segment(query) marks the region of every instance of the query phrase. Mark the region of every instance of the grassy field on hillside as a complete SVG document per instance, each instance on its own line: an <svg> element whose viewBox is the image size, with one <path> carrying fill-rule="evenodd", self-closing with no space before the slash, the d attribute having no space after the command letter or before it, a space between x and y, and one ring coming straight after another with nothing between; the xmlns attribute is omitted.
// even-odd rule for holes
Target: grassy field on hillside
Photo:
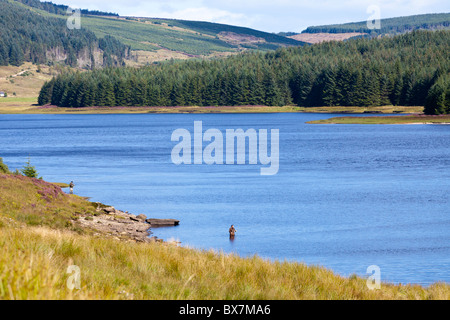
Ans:
<svg viewBox="0 0 450 320"><path fill-rule="evenodd" d="M45 82L51 79L54 74L55 76L58 72L56 68L52 68L43 65L39 67L28 62L19 67L11 66L0 66L0 91L6 92L9 98L0 98L0 106L11 101L18 102L15 98L23 99L24 98L35 98L36 101L42 86Z"/></svg>
<svg viewBox="0 0 450 320"><path fill-rule="evenodd" d="M46 182L42 180L29 178L19 175L4 174L0 173L0 213L19 222L32 226L47 226L55 228L74 230L79 230L75 220L71 219L79 215L95 215L95 206L81 197L65 194L58 185Z"/></svg>
<svg viewBox="0 0 450 320"><path fill-rule="evenodd" d="M196 57L214 56L224 52L237 52L243 49L270 50L283 46L296 46L301 45L305 43L274 34L243 27L215 23L166 19L161 19L126 17L112 17L88 15L82 15L81 20L81 27L91 31L101 38L107 35L113 36L136 51L154 52L163 49ZM259 38L263 41L256 43L245 40L232 43L220 35L229 32L236 34ZM28 7L22 4L17 3L27 9L36 12L44 16L62 19L67 19L67 16L50 13L40 9Z"/></svg>
<svg viewBox="0 0 450 320"><path fill-rule="evenodd" d="M152 51L162 47L172 50L194 55L208 55L214 52L231 51L235 51L237 48L230 45L213 37L209 37L198 33L194 33L173 28L166 28L150 23L114 18L104 18L100 17L86 16L81 19L82 26L92 31L99 37L103 37L110 34L125 44L131 46L132 50L139 50Z"/></svg>

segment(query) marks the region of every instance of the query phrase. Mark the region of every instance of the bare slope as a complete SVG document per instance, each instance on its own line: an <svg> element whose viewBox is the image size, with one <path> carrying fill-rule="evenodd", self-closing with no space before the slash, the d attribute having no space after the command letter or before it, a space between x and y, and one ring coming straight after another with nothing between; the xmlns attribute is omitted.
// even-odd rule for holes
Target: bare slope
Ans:
<svg viewBox="0 0 450 320"><path fill-rule="evenodd" d="M365 34L367 33L353 32L350 32L346 33L303 33L295 35L288 37L299 41L300 41L312 44L320 43L326 41L341 41L349 39L354 37L367 35Z"/></svg>

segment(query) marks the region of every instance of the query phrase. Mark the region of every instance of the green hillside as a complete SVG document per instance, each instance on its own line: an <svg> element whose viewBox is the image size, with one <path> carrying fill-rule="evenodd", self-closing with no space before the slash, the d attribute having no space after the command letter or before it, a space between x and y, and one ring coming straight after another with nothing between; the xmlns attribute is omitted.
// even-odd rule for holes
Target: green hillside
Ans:
<svg viewBox="0 0 450 320"><path fill-rule="evenodd" d="M93 32L83 27L79 30L70 30L62 15L51 14L44 10L32 8L20 2L0 0L0 66L19 66L26 62L31 62L37 64L49 64L59 63L75 67L86 67L122 65L129 56L129 48L110 36L101 38L96 37Z"/></svg>
<svg viewBox="0 0 450 320"><path fill-rule="evenodd" d="M154 23L166 23L170 25L195 31L203 34L215 36L225 33L231 33L249 36L259 38L264 40L264 42L255 44L253 48L266 49L272 49L281 46L299 46L299 41L284 37L276 34L264 32L248 28L216 23L200 21L177 20L169 19L146 19ZM251 48L253 46L249 45L247 47Z"/></svg>
<svg viewBox="0 0 450 320"><path fill-rule="evenodd" d="M92 31L99 37L107 35L113 36L125 44L130 46L134 50L139 50L152 51L162 48L181 52L192 55L207 55L213 53L214 51L219 52L236 51L237 47L229 44L214 37L205 36L187 31L182 31L149 23L129 19L119 18L112 18L88 16L84 16L81 21L82 26Z"/></svg>
<svg viewBox="0 0 450 320"><path fill-rule="evenodd" d="M381 29L375 30L371 30L367 28L367 21L355 22L350 23L316 26L312 26L303 31L302 33L338 33L359 32L373 34L395 34L407 32L420 29L433 30L446 29L450 29L450 13L437 13L435 14L425 14L393 18L381 19Z"/></svg>
<svg viewBox="0 0 450 320"><path fill-rule="evenodd" d="M185 53L189 55L209 55L215 52L233 52L251 49L267 51L287 46L299 46L305 43L280 36L247 28L214 23L193 21L124 17L112 17L82 16L82 25L100 37L107 35L113 36L129 46L134 50L154 50L162 48Z"/></svg>
<svg viewBox="0 0 450 320"><path fill-rule="evenodd" d="M296 46L303 45L303 42L276 35L247 28L214 23L165 19L138 18L132 17L120 17L116 14L82 10L81 26L83 30L93 32L99 39L108 36L112 36L133 50L154 51L161 49L165 49L187 55L188 57L208 56L218 52L240 52L250 49L266 51L288 46ZM66 10L67 6L54 4L50 2L40 2L36 0L11 1L9 3L25 7L38 14L49 19L56 18L63 20L67 19Z"/></svg>

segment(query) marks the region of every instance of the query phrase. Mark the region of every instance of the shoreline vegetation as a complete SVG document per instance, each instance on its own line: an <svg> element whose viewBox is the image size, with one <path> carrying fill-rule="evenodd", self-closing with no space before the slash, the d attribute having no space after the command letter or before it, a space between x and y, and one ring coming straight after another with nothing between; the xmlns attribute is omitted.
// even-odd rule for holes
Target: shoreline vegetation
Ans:
<svg viewBox="0 0 450 320"><path fill-rule="evenodd" d="M251 105L243 106L181 106L137 107L96 107L66 108L49 105L43 106L37 106L37 98L5 98L0 101L0 115L3 114L221 114L244 113L260 114L267 113L312 113L335 114L369 114L367 115L389 114L389 116L347 117L335 117L328 119L324 119L307 122L309 124L437 124L450 123L450 117L447 115L442 115L436 116L423 114L424 106L377 106L373 107L341 106L304 107L292 106L255 106Z"/></svg>
<svg viewBox="0 0 450 320"><path fill-rule="evenodd" d="M306 122L309 124L446 124L450 123L450 115L423 115L424 106L376 106L372 107L342 106L303 107L293 106L255 106L251 105L243 106L186 106L132 107L96 107L66 108L49 105L43 106L37 106L37 98L28 97L30 98L4 98L0 100L0 115L3 114L217 114L250 113L254 114L263 113L312 113L335 114L367 114L373 116L361 117L336 117ZM383 114L389 114L389 116L379 116Z"/></svg>
<svg viewBox="0 0 450 320"><path fill-rule="evenodd" d="M327 119L318 120L306 122L309 124L383 124L387 125L391 124L393 125L398 124L396 125L421 124L421 125L428 124L450 124L450 115L428 115L412 114L414 115L390 116L362 117L335 117Z"/></svg>
<svg viewBox="0 0 450 320"><path fill-rule="evenodd" d="M423 113L423 106L383 106L369 107L347 106L333 106L309 107L287 106L264 106L260 105L226 106L168 106L130 107L96 107L66 108L49 105L41 106L37 106L37 98L30 97L28 98L6 98L0 99L0 114L128 114L126 113L135 114L155 113L166 114L187 114L191 113L195 114L212 113L326 113L359 114L363 113L374 114L419 114Z"/></svg>
<svg viewBox="0 0 450 320"><path fill-rule="evenodd" d="M142 241L134 237L137 232L141 238L147 232L141 217L131 215L75 195L66 194L56 185L41 180L14 174L2 163L0 178L0 244L2 251L0 258L0 299L35 299L39 300L80 299L166 299L269 300L338 299L423 299L450 300L450 286L446 283L436 283L427 287L411 284L393 284L382 282L380 290L369 290L366 278L354 275L347 277L340 276L321 266L308 266L303 263L272 261L256 256L244 257L211 250L201 250L178 246L178 242ZM69 266L77 266L81 273L80 289L69 290L67 286L71 273L67 271ZM112 235L101 229L109 224L127 226L121 233Z"/></svg>

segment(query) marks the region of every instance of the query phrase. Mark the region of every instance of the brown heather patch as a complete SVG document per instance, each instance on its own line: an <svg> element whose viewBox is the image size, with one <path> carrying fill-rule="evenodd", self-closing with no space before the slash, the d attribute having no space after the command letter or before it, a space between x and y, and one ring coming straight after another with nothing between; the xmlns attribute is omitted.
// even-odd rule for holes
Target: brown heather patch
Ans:
<svg viewBox="0 0 450 320"><path fill-rule="evenodd" d="M56 228L63 228L76 229L76 224L74 224L71 218L76 214L91 215L96 211L91 203L80 197L65 194L60 187L42 180L11 174L0 174L0 216L5 216L30 225L44 225Z"/></svg>
<svg viewBox="0 0 450 320"><path fill-rule="evenodd" d="M18 175L3 175L5 179L16 179L25 182L31 183L37 187L37 193L41 195L43 199L47 201L47 202L51 202L52 200L56 199L60 196L64 196L66 195L59 186L45 181L40 179L33 178L29 178L24 176Z"/></svg>

